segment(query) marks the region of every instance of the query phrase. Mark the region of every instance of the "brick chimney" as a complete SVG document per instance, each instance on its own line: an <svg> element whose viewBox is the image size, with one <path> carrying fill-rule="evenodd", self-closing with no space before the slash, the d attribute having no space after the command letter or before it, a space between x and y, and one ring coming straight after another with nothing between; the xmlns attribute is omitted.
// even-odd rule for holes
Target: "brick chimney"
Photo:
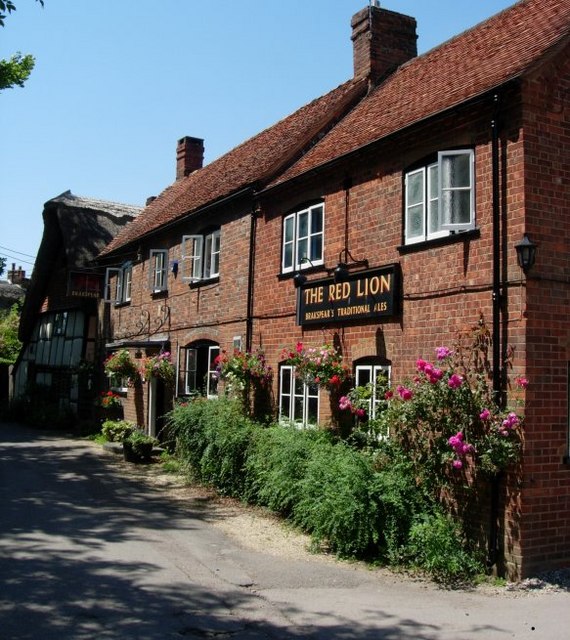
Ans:
<svg viewBox="0 0 570 640"><path fill-rule="evenodd" d="M399 66L417 55L417 45L416 20L409 16L380 8L378 0L372 0L371 5L355 14L351 20L353 48L354 72L354 78L368 78L370 87L375 86Z"/></svg>
<svg viewBox="0 0 570 640"><path fill-rule="evenodd" d="M196 170L202 168L203 164L204 146L204 140L187 136L178 140L176 158L176 180L183 178Z"/></svg>
<svg viewBox="0 0 570 640"><path fill-rule="evenodd" d="M25 270L24 271L20 265L18 269L16 269L16 264L12 262L12 269L8 271L7 275L8 281L12 284L17 285L21 285L25 283L26 279Z"/></svg>

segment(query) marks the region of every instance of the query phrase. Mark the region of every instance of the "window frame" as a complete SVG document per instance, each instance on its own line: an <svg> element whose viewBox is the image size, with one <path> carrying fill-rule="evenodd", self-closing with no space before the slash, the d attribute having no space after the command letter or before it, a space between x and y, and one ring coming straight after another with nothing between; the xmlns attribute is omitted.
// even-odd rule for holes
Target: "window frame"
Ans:
<svg viewBox="0 0 570 640"><path fill-rule="evenodd" d="M354 365L354 372L355 386L364 386L369 383L372 383L372 396L368 401L368 412L369 419L375 419L377 416L377 408L383 399L377 397L377 378L382 373L387 375L389 385L391 380L391 365L387 364L365 363L357 364ZM360 382L361 375L365 370L367 370L369 374L369 382L362 384Z"/></svg>
<svg viewBox="0 0 570 640"><path fill-rule="evenodd" d="M325 207L324 202L319 202L290 213L283 218L281 252L281 267L282 273L288 273L324 263L325 231ZM313 216L320 211L320 229L313 232ZM313 242L315 238L320 238L320 257L313 253ZM301 229L300 219L307 215L306 235L299 236ZM300 255L301 251L300 246L301 242L306 244L306 251L304 255Z"/></svg>
<svg viewBox="0 0 570 640"><path fill-rule="evenodd" d="M453 232L460 232L474 229L476 217L475 206L475 153L473 149L439 150L436 162L428 162L406 171L404 177L404 243L408 245L424 242L448 236ZM443 167L446 161L461 156L467 157L469 165L467 186L463 185L447 186L445 183ZM468 221L455 222L450 219L450 207L443 207L444 201L451 200L454 193L468 192ZM416 234L412 235L410 221L413 214L412 209L421 207L421 232ZM417 176L421 176L421 199L410 201L412 193L411 181ZM432 172L437 169L437 194L433 194L433 185ZM437 223L434 226L434 217Z"/></svg>
<svg viewBox="0 0 570 640"><path fill-rule="evenodd" d="M132 293L132 262L127 262L119 268L113 267L106 268L103 301L107 303L121 304L130 302ZM112 276L116 278L116 284L113 296L112 294L111 281Z"/></svg>
<svg viewBox="0 0 570 640"><path fill-rule="evenodd" d="M194 234L182 236L181 248L181 258L182 272L181 277L184 282L194 283L219 277L220 271L221 239L221 229L218 228L202 234ZM192 245L190 252L187 251L187 245L190 241Z"/></svg>
<svg viewBox="0 0 570 640"><path fill-rule="evenodd" d="M168 272L167 268L168 264L168 250L164 249L151 249L149 253L149 289L154 293L160 293L168 290Z"/></svg>
<svg viewBox="0 0 570 640"><path fill-rule="evenodd" d="M308 428L317 427L320 413L320 391L318 385L314 384L310 385L295 375L295 367L291 365L281 365L279 369L279 410L278 419L280 423L293 424L299 428ZM316 422L309 422L310 412L310 405L311 401L316 401ZM301 416L299 420L296 415L296 400L301 399ZM284 392L284 376L285 372L289 378L289 392ZM283 411L283 399L288 398L288 412L286 416ZM301 391L299 394L299 387Z"/></svg>

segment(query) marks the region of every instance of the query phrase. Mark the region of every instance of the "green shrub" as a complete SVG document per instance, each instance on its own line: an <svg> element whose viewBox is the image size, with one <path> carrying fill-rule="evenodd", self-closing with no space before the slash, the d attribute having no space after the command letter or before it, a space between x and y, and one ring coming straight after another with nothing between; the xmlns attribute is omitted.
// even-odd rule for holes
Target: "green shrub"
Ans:
<svg viewBox="0 0 570 640"><path fill-rule="evenodd" d="M194 400L176 405L168 415L166 428L171 440L175 440L175 452L196 472L198 472L200 460L207 443L205 436L205 426L209 419L209 411L215 408L212 402L202 398L198 398Z"/></svg>
<svg viewBox="0 0 570 640"><path fill-rule="evenodd" d="M136 428L136 424L123 420L107 420L102 423L101 432L108 442L123 442L127 436L129 436Z"/></svg>
<svg viewBox="0 0 570 640"><path fill-rule="evenodd" d="M274 425L258 432L248 457L246 465L247 476L246 497L249 501L259 503L285 516L290 515L294 506L300 499L300 485L305 473L308 461L315 446L330 439L329 433L319 430L300 430L292 426Z"/></svg>
<svg viewBox="0 0 570 640"><path fill-rule="evenodd" d="M431 502L416 483L415 471L412 463L393 440L385 440L378 444L378 450L375 455L374 495L379 506L380 552L383 559L392 565L402 564L405 559L405 550L413 522L421 515L431 510Z"/></svg>
<svg viewBox="0 0 570 640"><path fill-rule="evenodd" d="M334 444L327 442L320 442L313 447L307 464L305 474L300 484L300 499L293 508L293 518L296 523L304 527L312 536L315 542L328 542L332 550L340 556L346 557L365 554L374 548L379 539L378 505L373 490L374 472L370 461L343 443Z"/></svg>
<svg viewBox="0 0 570 640"><path fill-rule="evenodd" d="M238 401L223 398L213 401L199 399L177 407L169 414L169 424L177 443L177 451L180 457L188 461L201 481L214 485L223 494L241 497L244 495L245 479L244 469L247 452L256 430L256 424L244 416Z"/></svg>
<svg viewBox="0 0 570 640"><path fill-rule="evenodd" d="M215 411L211 412L212 421L208 423L205 432L207 443L200 461L200 471L202 480L214 485L222 494L243 497L245 486L245 465L248 449L255 435L256 425L242 413L239 401L223 399L212 403L215 407Z"/></svg>
<svg viewBox="0 0 570 640"><path fill-rule="evenodd" d="M470 580L477 574L483 572L484 568L482 563L475 555L467 549L457 524L451 517L438 511L430 515L425 515L412 525L407 551L408 557L412 564L425 571L435 580L446 583L461 582L466 582Z"/></svg>

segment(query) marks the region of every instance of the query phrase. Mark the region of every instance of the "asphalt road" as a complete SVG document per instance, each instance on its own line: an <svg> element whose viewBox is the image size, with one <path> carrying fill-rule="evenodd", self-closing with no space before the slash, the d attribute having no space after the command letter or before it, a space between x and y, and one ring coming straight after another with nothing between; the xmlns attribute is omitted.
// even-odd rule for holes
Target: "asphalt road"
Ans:
<svg viewBox="0 0 570 640"><path fill-rule="evenodd" d="M162 492L116 474L106 455L89 443L0 423L0 639L73 640L203 638L251 640L274 639L400 639L491 640L507 638L563 640L570 636L570 593L491 594L439 590L431 586L383 576L355 567L279 558L243 548L203 519L203 512L167 498Z"/></svg>

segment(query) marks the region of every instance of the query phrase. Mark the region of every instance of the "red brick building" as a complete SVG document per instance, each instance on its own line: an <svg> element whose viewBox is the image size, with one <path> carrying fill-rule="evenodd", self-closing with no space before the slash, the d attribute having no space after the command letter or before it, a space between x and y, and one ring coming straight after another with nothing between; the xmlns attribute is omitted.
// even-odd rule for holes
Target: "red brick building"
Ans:
<svg viewBox="0 0 570 640"><path fill-rule="evenodd" d="M431 357L436 346L452 345L458 334L484 318L493 333L493 386L509 399L511 378L525 375L531 382L523 395L525 434L521 476L506 479L497 544L506 557L504 570L512 576L570 562L570 487L568 389L570 350L568 318L570 265L569 161L570 7L564 0L525 0L421 56L416 56L414 19L372 6L352 17L355 78L207 166L181 178L158 197L104 252L105 261L132 260L132 298L112 305L109 348L171 349L178 364L177 396L201 389L210 394L212 359L218 348L262 348L276 373L273 391L276 415L302 423L327 423L332 417L327 392L305 387L281 360L281 352L300 341L311 346L336 344L359 382L373 379L378 369L388 370L394 382L413 374L417 357ZM516 248L526 235L536 247L536 263L525 271L518 265ZM154 277L162 268L160 287Z"/></svg>

